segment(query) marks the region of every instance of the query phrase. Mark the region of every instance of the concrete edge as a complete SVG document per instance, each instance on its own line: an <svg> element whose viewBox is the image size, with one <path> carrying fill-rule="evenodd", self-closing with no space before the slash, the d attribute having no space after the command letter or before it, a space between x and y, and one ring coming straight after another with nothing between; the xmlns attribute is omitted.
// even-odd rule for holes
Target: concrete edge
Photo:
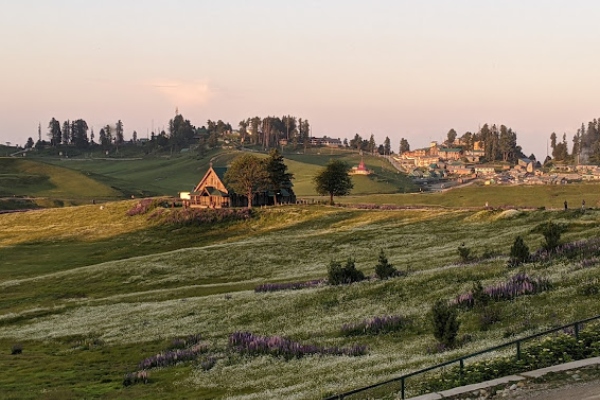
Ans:
<svg viewBox="0 0 600 400"><path fill-rule="evenodd" d="M538 378L552 372L561 372L573 369L576 369L600 364L600 357L596 357L594 358L579 360L567 363L544 368L532 371L525 372L518 374L527 378Z"/></svg>
<svg viewBox="0 0 600 400"><path fill-rule="evenodd" d="M435 392L408 399L406 400L438 400L446 398L470 393L479 390L491 388L495 387L499 385L541 377L549 373L560 372L592 366L596 365L600 365L600 357L593 357L595 358L584 359L540 369L532 371L525 372L475 384L468 385L439 392Z"/></svg>

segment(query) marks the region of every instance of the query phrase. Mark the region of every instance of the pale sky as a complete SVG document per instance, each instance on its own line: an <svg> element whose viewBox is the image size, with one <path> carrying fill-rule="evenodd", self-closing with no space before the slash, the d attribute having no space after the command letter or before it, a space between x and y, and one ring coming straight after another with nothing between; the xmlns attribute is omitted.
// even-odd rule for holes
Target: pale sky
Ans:
<svg viewBox="0 0 600 400"><path fill-rule="evenodd" d="M45 140L49 120L85 119L97 134L101 126L123 120L127 140L135 129L142 138L154 127L166 127L176 108L197 127L219 118L235 126L246 117L290 114L310 120L313 136L352 138L356 132L367 138L372 133L380 144L388 135L396 152L401 137L406 137L413 148L425 146L431 140L442 140L451 127L460 134L477 130L482 123L506 124L518 133L518 141L528 155L533 151L539 160L545 158L547 139L554 130L560 138L565 131L569 141L581 123L600 117L600 1L502 0L368 0L274 1L131 0L0 0L0 142L24 143L29 136L37 140L37 125L41 121Z"/></svg>

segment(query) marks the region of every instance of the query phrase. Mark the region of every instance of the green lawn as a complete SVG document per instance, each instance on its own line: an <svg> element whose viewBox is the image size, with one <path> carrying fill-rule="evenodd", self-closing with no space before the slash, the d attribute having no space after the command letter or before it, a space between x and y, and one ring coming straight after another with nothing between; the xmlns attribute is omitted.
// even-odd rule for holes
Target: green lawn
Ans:
<svg viewBox="0 0 600 400"><path fill-rule="evenodd" d="M125 216L136 200L103 204L47 210L0 216L0 369L11 372L0 377L4 398L228 398L239 399L288 398L311 399L379 381L508 340L505 336L531 332L600 313L599 295L581 293L578 288L599 281L600 265L596 262L583 268L578 260L557 260L549 264L528 264L518 270L552 279L554 290L497 304L502 319L483 331L475 311L460 311L461 335L469 334L472 340L459 348L439 355L427 350L435 347L427 312L437 298L450 299L469 290L476 279L487 285L502 282L518 271L506 269L506 256L515 237L520 234L533 251L541 246L542 236L534 227L549 220L566 225L563 241L593 238L600 234L600 211L529 211L517 212L429 209L425 210L375 211L315 206L259 209L250 220L195 227L166 226L146 215ZM369 345L368 355L358 357L314 356L288 360L265 356L241 356L227 347L228 335L236 331L248 331L261 335L283 335L300 342L328 346ZM341 287L322 286L310 289L255 294L253 288L262 283L303 281L326 277L329 261L355 257L357 268L371 276L382 248L392 264L409 275L385 281L372 280ZM123 374L136 370L139 361L169 347L171 339L200 332L217 364L207 372L196 362L150 371L150 384L122 387ZM343 324L383 315L403 315L412 322L405 330L389 334L346 337L339 332ZM470 264L459 264L457 248L464 242L478 257L486 253L493 256ZM18 342L24 347L22 355L10 355L10 348Z"/></svg>

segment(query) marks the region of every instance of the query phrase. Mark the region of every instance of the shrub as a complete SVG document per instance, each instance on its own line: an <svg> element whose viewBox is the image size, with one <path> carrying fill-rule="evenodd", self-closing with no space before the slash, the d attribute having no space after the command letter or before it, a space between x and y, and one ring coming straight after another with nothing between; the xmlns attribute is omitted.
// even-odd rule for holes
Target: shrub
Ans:
<svg viewBox="0 0 600 400"><path fill-rule="evenodd" d="M324 282L323 278L318 280L306 281L301 282L281 283L268 283L259 285L255 288L255 292L270 292L286 290L298 290L300 289L316 287L322 284Z"/></svg>
<svg viewBox="0 0 600 400"><path fill-rule="evenodd" d="M544 247L547 251L551 252L555 250L559 246L560 242L560 238L565 229L562 225L556 224L551 221L549 221L541 227L541 231L544 237L545 242Z"/></svg>
<svg viewBox="0 0 600 400"><path fill-rule="evenodd" d="M136 203L131 209L126 212L128 216L140 215L145 214L159 207L163 207L168 205L168 200L164 198L145 198Z"/></svg>
<svg viewBox="0 0 600 400"><path fill-rule="evenodd" d="M22 352L23 348L21 344L14 344L11 349L11 354L14 355L22 354Z"/></svg>
<svg viewBox="0 0 600 400"><path fill-rule="evenodd" d="M183 349L187 347L191 347L198 344L201 340L201 335L199 334L193 334L195 335L190 335L186 337L184 337L176 338L172 339L170 348L171 350L176 349Z"/></svg>
<svg viewBox="0 0 600 400"><path fill-rule="evenodd" d="M355 262L353 258L349 258L343 268L340 262L333 260L330 263L328 270L328 280L329 284L334 285L347 284L360 281L365 279L364 273L361 271L356 269Z"/></svg>
<svg viewBox="0 0 600 400"><path fill-rule="evenodd" d="M450 347L454 346L460 325L460 324L456 307L452 307L444 300L440 299L435 302L432 308L433 328L433 332L434 336L439 342L445 346Z"/></svg>
<svg viewBox="0 0 600 400"><path fill-rule="evenodd" d="M159 367L165 367L175 365L179 363L196 359L198 355L207 351L208 349L206 345L196 344L188 349L179 349L163 352L147 358L141 361L138 366L140 370L144 370Z"/></svg>
<svg viewBox="0 0 600 400"><path fill-rule="evenodd" d="M505 300L511 300L519 296L539 293L551 289L552 285L550 280L545 278L532 278L528 275L524 273L520 273L515 275L505 282L483 288L483 292L488 296L490 300L498 301ZM453 304L469 308L473 308L476 304L475 295L473 291L457 296L453 301Z"/></svg>
<svg viewBox="0 0 600 400"><path fill-rule="evenodd" d="M149 381L149 374L147 371L143 370L142 371L138 371L129 373L124 376L123 385L124 386L128 386L133 385L139 383L147 384Z"/></svg>
<svg viewBox="0 0 600 400"><path fill-rule="evenodd" d="M472 260L471 252L471 248L466 247L464 243L463 243L457 248L460 257L460 261L464 263L468 262Z"/></svg>
<svg viewBox="0 0 600 400"><path fill-rule="evenodd" d="M367 319L357 323L345 324L343 325L341 330L344 335L351 336L366 334L371 334L375 335L377 334L397 331L406 326L407 322L406 318L399 316L385 316L381 317L375 317Z"/></svg>
<svg viewBox="0 0 600 400"><path fill-rule="evenodd" d="M530 260L530 251L528 247L524 242L521 236L517 236L510 250L510 257L508 263L509 267L514 267L527 262Z"/></svg>
<svg viewBox="0 0 600 400"><path fill-rule="evenodd" d="M312 345L305 345L280 336L258 336L248 332L235 332L229 336L229 346L234 350L242 354L255 355L270 355L278 357L282 357L287 360L295 358L300 358L306 355L338 355L357 356L366 354L367 347L363 345L355 345L349 348L329 347L330 348Z"/></svg>
<svg viewBox="0 0 600 400"><path fill-rule="evenodd" d="M490 294L486 293L480 281L473 282L473 287L471 292L473 299L473 305L476 307L485 307L491 300Z"/></svg>
<svg viewBox="0 0 600 400"><path fill-rule="evenodd" d="M501 321L502 317L501 311L496 305L491 305L481 308L479 312L479 324L481 330L487 330L492 325L496 323Z"/></svg>
<svg viewBox="0 0 600 400"><path fill-rule="evenodd" d="M593 279L595 280L585 282L579 286L578 291L579 294L586 296L594 296L600 294L600 283L597 279Z"/></svg>
<svg viewBox="0 0 600 400"><path fill-rule="evenodd" d="M159 215L162 219L163 223L177 227L194 226L201 226L215 223L245 220L250 219L253 215L251 209L245 208L204 209L190 208L185 209L175 209L165 214Z"/></svg>
<svg viewBox="0 0 600 400"><path fill-rule="evenodd" d="M217 361L216 358L212 357L213 356L208 356L200 362L200 364L201 368L205 371L207 371L211 369L215 366Z"/></svg>
<svg viewBox="0 0 600 400"><path fill-rule="evenodd" d="M398 273L397 269L389 263L387 257L382 249L379 254L378 263L375 268L375 272L377 276L381 279L387 279L391 277L396 276Z"/></svg>

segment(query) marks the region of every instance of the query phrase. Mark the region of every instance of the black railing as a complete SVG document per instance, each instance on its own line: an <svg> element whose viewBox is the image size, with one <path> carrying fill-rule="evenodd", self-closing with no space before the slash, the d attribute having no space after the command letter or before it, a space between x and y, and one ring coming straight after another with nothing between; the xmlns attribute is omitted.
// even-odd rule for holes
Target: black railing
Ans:
<svg viewBox="0 0 600 400"><path fill-rule="evenodd" d="M400 384L400 390L401 399L405 399L407 379L438 369L440 369L458 363L461 375L464 368L464 360L488 353L508 348L515 347L517 360L521 359L521 347L522 343L544 336L565 330L572 329L575 336L578 340L581 326L586 323L600 319L600 315L592 317L538 333L519 339L499 345L474 353L470 354L439 364L403 375L389 380L328 397L324 400L330 400L343 399L375 389L379 389L381 392L385 392L385 386L390 386Z"/></svg>

